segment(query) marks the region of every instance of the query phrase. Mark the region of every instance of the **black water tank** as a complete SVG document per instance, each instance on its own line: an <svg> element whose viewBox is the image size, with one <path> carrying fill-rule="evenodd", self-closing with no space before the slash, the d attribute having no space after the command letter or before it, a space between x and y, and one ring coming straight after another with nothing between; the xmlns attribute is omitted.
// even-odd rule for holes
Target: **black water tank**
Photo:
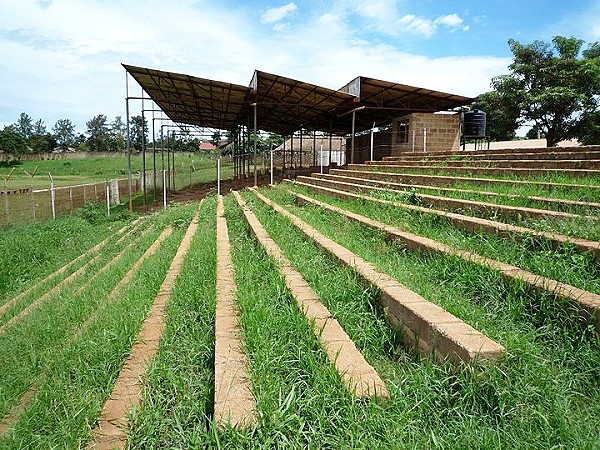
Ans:
<svg viewBox="0 0 600 450"><path fill-rule="evenodd" d="M463 135L466 137L486 137L486 114L483 110L474 109L476 110L471 110L464 113L464 130Z"/></svg>

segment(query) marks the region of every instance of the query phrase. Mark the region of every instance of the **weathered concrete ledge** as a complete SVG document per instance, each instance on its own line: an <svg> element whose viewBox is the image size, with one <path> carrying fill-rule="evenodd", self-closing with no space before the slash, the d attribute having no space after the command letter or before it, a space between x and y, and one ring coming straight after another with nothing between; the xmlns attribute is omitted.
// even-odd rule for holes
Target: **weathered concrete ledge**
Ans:
<svg viewBox="0 0 600 450"><path fill-rule="evenodd" d="M481 232L503 236L509 236L515 239L524 239L529 236L539 236L548 241L555 249L565 244L571 244L582 252L591 252L600 262L600 242L582 239L551 232L545 232L486 219L440 210L385 200L354 193L306 183L299 181L294 181L297 185L306 187L312 191L344 199L355 199L388 205L412 211L444 217L455 227L470 233ZM291 180L284 180L290 183Z"/></svg>
<svg viewBox="0 0 600 450"><path fill-rule="evenodd" d="M242 347L238 308L236 302L236 289L233 266L231 258L227 224L224 214L223 197L219 195L217 207L217 252L215 331L215 383L214 406L214 420L220 426L224 426L228 423L235 427L244 428L254 425L257 420L256 402L252 390L251 382L248 371L249 364L248 359Z"/></svg>
<svg viewBox="0 0 600 450"><path fill-rule="evenodd" d="M511 218L521 216L526 216L538 218L542 218L577 219L584 218L597 221L598 217L586 216L564 212L523 207L519 207L490 203L436 196L427 194L413 194L424 202L432 206L443 207L462 210L468 210L479 213L486 212ZM385 191L386 189L356 183L352 183L319 178L299 176L297 180L310 184L315 184L320 186L337 188L341 190L346 190L351 192L376 191L374 190Z"/></svg>
<svg viewBox="0 0 600 450"><path fill-rule="evenodd" d="M288 287L303 314L312 322L314 332L326 352L329 359L340 375L347 389L358 397L370 397L374 396L379 400L389 399L389 394L385 384L376 371L365 359L352 340L322 302L318 296L302 276L293 266L276 243L268 234L257 218L248 207L237 191L233 191L234 195L243 212L253 235L260 243L271 258L276 261Z"/></svg>
<svg viewBox="0 0 600 450"><path fill-rule="evenodd" d="M460 250L448 245L400 229L369 218L303 195L295 193L296 196L303 200L346 217L367 226L384 232L392 239L400 239L409 250L418 250L447 255L456 256L466 261L489 267L500 272L505 279L512 280L519 280L529 287L539 291L545 291L569 301L574 305L579 313L592 323L596 329L600 332L600 295L536 274L526 271L506 263L501 262L464 250Z"/></svg>
<svg viewBox="0 0 600 450"><path fill-rule="evenodd" d="M257 196L276 211L286 217L298 228L320 246L332 254L342 263L354 269L361 278L375 286L381 291L381 302L391 325L402 332L408 344L414 346L424 355L432 355L437 359L455 362L496 361L504 355L504 348L455 316L410 290L388 275L378 270L371 264L322 234L300 219L255 190Z"/></svg>

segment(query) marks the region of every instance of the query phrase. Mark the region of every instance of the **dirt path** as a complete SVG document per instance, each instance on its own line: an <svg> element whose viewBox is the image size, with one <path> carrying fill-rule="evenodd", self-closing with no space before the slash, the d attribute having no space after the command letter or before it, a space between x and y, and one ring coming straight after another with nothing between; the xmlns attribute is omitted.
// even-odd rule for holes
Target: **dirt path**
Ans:
<svg viewBox="0 0 600 450"><path fill-rule="evenodd" d="M164 280L132 347L130 355L123 365L109 398L105 404L93 433L89 448L100 449L124 448L126 444L126 435L124 430L127 426L126 416L128 411L142 400L142 378L150 361L158 353L159 342L165 325L166 315L166 304L171 295L178 277L183 267L184 258L191 245L193 237L198 227L198 213L196 213L174 257Z"/></svg>

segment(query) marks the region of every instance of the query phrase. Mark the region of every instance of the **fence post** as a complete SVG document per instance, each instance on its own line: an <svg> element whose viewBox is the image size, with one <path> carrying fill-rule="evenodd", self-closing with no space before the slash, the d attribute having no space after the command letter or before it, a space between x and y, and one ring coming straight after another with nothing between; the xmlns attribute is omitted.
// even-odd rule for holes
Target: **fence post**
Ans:
<svg viewBox="0 0 600 450"><path fill-rule="evenodd" d="M222 158L218 157L217 162L217 195L221 195L221 167L220 162L221 164L221 159Z"/></svg>
<svg viewBox="0 0 600 450"><path fill-rule="evenodd" d="M6 225L8 226L10 222L9 207L8 192L6 191L4 191L4 209L6 217Z"/></svg>
<svg viewBox="0 0 600 450"><path fill-rule="evenodd" d="M270 184L272 187L274 183L273 182L274 175L273 174L273 151L275 150L271 150L270 153Z"/></svg>
<svg viewBox="0 0 600 450"><path fill-rule="evenodd" d="M54 221L56 218L55 198L55 191L54 186L53 179L50 173L48 173L51 182L50 185L51 205L52 215Z"/></svg>
<svg viewBox="0 0 600 450"><path fill-rule="evenodd" d="M94 198L95 202L99 202L98 201L97 184L94 184Z"/></svg>
<svg viewBox="0 0 600 450"><path fill-rule="evenodd" d="M35 200L35 198L33 190L33 186L32 185L30 189L31 197L32 217L33 220L35 223L36 219Z"/></svg>
<svg viewBox="0 0 600 450"><path fill-rule="evenodd" d="M87 199L86 198L86 186L84 183L83 188L83 204L85 205Z"/></svg>
<svg viewBox="0 0 600 450"><path fill-rule="evenodd" d="M107 216L110 216L110 188L108 184L106 186L106 196L107 212Z"/></svg>
<svg viewBox="0 0 600 450"><path fill-rule="evenodd" d="M73 197L72 188L69 188L69 198L70 214L74 213L73 212Z"/></svg>
<svg viewBox="0 0 600 450"><path fill-rule="evenodd" d="M167 174L166 169L163 169L163 207L166 211L167 205L167 193L166 176Z"/></svg>

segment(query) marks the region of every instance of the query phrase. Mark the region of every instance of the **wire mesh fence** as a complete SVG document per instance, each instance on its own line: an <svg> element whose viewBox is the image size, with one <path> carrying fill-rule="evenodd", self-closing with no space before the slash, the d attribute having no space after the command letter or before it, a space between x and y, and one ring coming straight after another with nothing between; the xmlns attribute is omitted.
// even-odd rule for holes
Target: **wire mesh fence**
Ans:
<svg viewBox="0 0 600 450"><path fill-rule="evenodd" d="M95 202L107 204L107 199L113 205L119 203L120 197L128 195L129 191L127 179L117 179L104 182L62 187L52 187L45 189L24 188L11 190L7 189L0 191L0 225L5 226L32 221L40 221L59 216L73 213L77 208L81 208L88 202ZM140 191L140 180L136 178L132 180L132 194Z"/></svg>

